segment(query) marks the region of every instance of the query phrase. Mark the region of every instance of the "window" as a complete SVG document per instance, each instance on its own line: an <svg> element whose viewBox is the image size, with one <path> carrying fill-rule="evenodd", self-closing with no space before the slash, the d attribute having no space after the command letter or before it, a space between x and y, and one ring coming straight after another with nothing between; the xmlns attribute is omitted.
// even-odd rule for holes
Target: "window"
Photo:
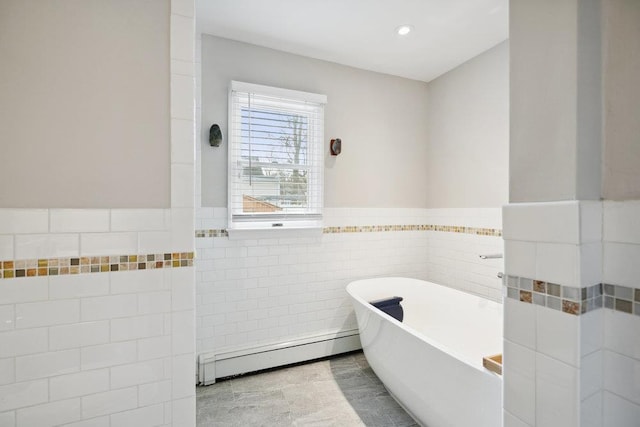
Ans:
<svg viewBox="0 0 640 427"><path fill-rule="evenodd" d="M321 226L323 202L323 176L324 106L327 96L232 81L229 98L229 165L228 192L229 229L313 228Z"/></svg>

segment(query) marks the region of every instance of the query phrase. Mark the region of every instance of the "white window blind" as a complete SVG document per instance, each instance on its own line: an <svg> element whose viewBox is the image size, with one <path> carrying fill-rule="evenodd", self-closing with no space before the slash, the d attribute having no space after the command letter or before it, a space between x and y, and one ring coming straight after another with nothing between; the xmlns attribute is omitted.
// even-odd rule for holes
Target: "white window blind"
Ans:
<svg viewBox="0 0 640 427"><path fill-rule="evenodd" d="M323 202L323 176L324 106L327 97L321 95L233 81L231 85L229 99L229 172L228 189L229 229L239 229L289 227L312 227L321 225Z"/></svg>

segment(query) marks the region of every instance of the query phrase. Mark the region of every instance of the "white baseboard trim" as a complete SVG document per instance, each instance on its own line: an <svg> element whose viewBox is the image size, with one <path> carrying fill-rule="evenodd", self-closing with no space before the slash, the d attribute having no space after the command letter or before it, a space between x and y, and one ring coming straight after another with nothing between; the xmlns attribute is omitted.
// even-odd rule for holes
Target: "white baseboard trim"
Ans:
<svg viewBox="0 0 640 427"><path fill-rule="evenodd" d="M198 356L198 375L199 383L203 385L214 384L217 378L222 378L305 361L330 356L361 349L361 345L357 329L344 331L317 335L290 341L218 353L213 352L203 353Z"/></svg>

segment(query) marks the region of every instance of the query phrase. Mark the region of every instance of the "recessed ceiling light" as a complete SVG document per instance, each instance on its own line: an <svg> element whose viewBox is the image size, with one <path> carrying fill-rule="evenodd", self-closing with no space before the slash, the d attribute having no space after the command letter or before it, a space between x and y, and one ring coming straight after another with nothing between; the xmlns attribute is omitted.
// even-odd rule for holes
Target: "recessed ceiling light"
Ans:
<svg viewBox="0 0 640 427"><path fill-rule="evenodd" d="M412 31L413 27L410 25L402 25L396 28L396 33L401 36L404 36L408 34Z"/></svg>

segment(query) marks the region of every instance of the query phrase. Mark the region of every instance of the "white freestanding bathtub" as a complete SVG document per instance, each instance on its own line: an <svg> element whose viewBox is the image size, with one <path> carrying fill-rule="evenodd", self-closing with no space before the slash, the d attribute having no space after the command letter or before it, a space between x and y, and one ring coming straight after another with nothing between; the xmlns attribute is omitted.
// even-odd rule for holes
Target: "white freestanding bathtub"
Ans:
<svg viewBox="0 0 640 427"><path fill-rule="evenodd" d="M494 302L430 282L405 278L377 278L352 282L347 286L355 311L364 353L371 367L397 401L421 424L428 427L501 427L501 400L502 378L482 367L483 357L502 353L502 306ZM372 306L368 302L398 295L403 298L404 319L402 323Z"/></svg>

